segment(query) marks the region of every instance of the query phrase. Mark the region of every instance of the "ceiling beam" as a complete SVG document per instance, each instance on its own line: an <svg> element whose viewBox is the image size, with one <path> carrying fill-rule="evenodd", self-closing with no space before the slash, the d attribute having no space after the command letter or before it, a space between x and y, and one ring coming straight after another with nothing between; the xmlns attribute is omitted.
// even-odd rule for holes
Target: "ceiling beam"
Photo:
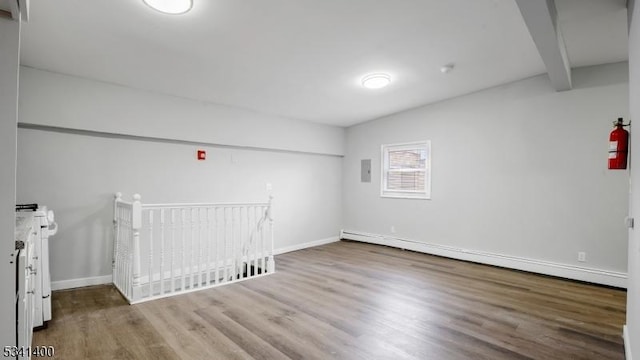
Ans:
<svg viewBox="0 0 640 360"><path fill-rule="evenodd" d="M9 0L9 5L10 11L14 20L20 21L20 12L19 7L18 0Z"/></svg>
<svg viewBox="0 0 640 360"><path fill-rule="evenodd" d="M558 91L568 90L572 88L571 73L571 68L568 59L563 37L557 22L557 12L554 0L515 0L518 6L531 35L545 65L553 87Z"/></svg>
<svg viewBox="0 0 640 360"><path fill-rule="evenodd" d="M635 0L627 0L626 6L627 6L628 27L629 32L630 31L632 22L633 20L633 11L635 4Z"/></svg>
<svg viewBox="0 0 640 360"><path fill-rule="evenodd" d="M21 20L28 23L29 17L30 0L18 0L19 8L20 8Z"/></svg>

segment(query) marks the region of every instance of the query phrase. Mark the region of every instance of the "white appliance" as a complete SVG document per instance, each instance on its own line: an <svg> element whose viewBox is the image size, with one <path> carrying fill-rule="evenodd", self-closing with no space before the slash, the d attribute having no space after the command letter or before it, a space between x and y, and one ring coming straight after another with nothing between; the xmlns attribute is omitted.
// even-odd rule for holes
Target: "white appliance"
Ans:
<svg viewBox="0 0 640 360"><path fill-rule="evenodd" d="M36 233L33 226L34 224L32 214L17 214L15 232L16 250L15 257L17 283L16 284L16 320L17 348L22 349L29 347L31 344L33 329L34 303L33 304L35 290L33 284L34 270L34 256L33 251ZM25 356L24 351L18 358L22 358L30 359L30 353Z"/></svg>
<svg viewBox="0 0 640 360"><path fill-rule="evenodd" d="M53 211L47 209L46 206L39 206L33 211L17 211L16 218L24 218L24 221L31 221L33 232L32 257L33 262L31 272L32 276L33 296L33 327L36 328L46 326L47 321L51 320L52 315L51 310L51 287L49 257L49 237L56 234L57 230L57 225L55 221Z"/></svg>

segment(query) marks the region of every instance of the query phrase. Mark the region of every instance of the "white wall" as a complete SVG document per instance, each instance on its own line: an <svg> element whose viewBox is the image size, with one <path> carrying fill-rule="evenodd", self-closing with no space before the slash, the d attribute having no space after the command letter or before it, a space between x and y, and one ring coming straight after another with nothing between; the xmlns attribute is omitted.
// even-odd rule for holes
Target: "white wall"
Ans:
<svg viewBox="0 0 640 360"><path fill-rule="evenodd" d="M2 259L0 271L0 317L0 345L16 345L15 320L15 292L9 290L15 288L15 264L10 262L15 249L15 238L14 229L15 225L16 153L16 134L18 90L19 54L19 41L20 23L0 17L0 160L2 170L0 174L0 240L0 255Z"/></svg>
<svg viewBox="0 0 640 360"><path fill-rule="evenodd" d="M206 143L299 151L337 155L344 155L344 132L342 128L298 121L254 112L232 107L208 103L69 76L21 66L20 93L20 122L32 124L115 133L192 141Z"/></svg>
<svg viewBox="0 0 640 360"><path fill-rule="evenodd" d="M640 148L640 131L632 128L631 133L632 154L631 159L631 170L630 213L636 220L636 229L629 230L628 254L628 268L629 284L627 292L627 320L625 335L625 345L627 352L627 359L631 360L634 352L636 357L640 356L640 285L637 281L640 281L640 233L637 228L640 224L640 158L638 149ZM630 114L633 119L640 119L640 104L637 99L640 95L640 20L640 7L634 6L632 2L628 10L632 10L629 35L629 99L636 99L630 103Z"/></svg>
<svg viewBox="0 0 640 360"><path fill-rule="evenodd" d="M239 125L218 121L209 113L211 124L199 128L195 122L180 122L179 114L172 119L182 126L168 124L159 136L168 137L174 132L179 140L183 126L191 127L189 140L209 137L209 132L225 134L228 130L234 134L227 139L242 147L255 136L273 139L297 136L305 142L288 151L187 144L181 141L155 141L53 128L48 130L21 128L18 132L18 202L40 202L54 208L60 229L51 242L51 264L52 280L63 287L97 281L111 273L112 239L112 202L114 193L120 191L129 196L137 192L141 194L144 202L212 202L267 201L266 183L272 183L275 198L276 248L294 248L310 242L337 236L340 228L341 210L341 156L313 154L298 151L340 153L343 142L343 129L302 123L296 127L310 127L297 135L280 126L269 127L270 118L256 118L254 126L247 126L240 132L233 133ZM198 110L188 106L189 101L102 84L23 68L27 75L20 97L20 122L122 132L102 123L111 119L102 104L120 101L123 97L141 95L130 101L149 114L128 118L156 130L151 124L158 117L169 121L165 111L182 111L195 117ZM76 94L81 90L92 93L97 99L88 99L84 96L69 97L55 107L48 98L33 94L39 91L38 79L42 79L45 87L57 87L51 82L58 78L62 79L60 87L80 84L80 88L65 88L65 92ZM136 135L149 135L136 124L121 124ZM196 149L207 149L208 160L196 161ZM114 111L113 122L121 123L126 110ZM162 103L173 100L186 103L174 105L179 109ZM278 146L276 142L268 143L266 139L260 146ZM82 124L68 122L73 115L78 122L84 119ZM91 278L85 282L73 280ZM313 136L319 127L318 137Z"/></svg>
<svg viewBox="0 0 640 360"><path fill-rule="evenodd" d="M621 115L628 120L628 75L626 63L574 69L574 89L566 92L553 92L546 75L532 78L401 113L349 128L347 132L347 148L344 163L344 230L374 234L455 248L555 263L622 273L626 272L626 230L623 220L627 213L628 184L627 171L607 171L608 135L612 128L611 122ZM432 201L380 198L380 144L425 140L432 140ZM372 183L360 183L360 159L372 159L374 176ZM587 263L576 261L579 250L587 253ZM389 231L392 225L397 229L394 235Z"/></svg>

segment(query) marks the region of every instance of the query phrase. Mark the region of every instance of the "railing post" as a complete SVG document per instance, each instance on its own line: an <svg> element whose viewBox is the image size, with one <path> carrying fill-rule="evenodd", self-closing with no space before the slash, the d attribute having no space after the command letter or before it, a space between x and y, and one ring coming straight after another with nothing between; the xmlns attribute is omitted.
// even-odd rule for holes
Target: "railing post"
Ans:
<svg viewBox="0 0 640 360"><path fill-rule="evenodd" d="M268 205L268 214L267 214L270 225L270 234L271 250L269 256L267 269L268 273L275 273L274 248L274 229L273 206L273 195L270 195Z"/></svg>
<svg viewBox="0 0 640 360"><path fill-rule="evenodd" d="M114 195L114 214L113 218L114 232L113 237L114 241L113 246L112 271L113 280L111 281L115 282L116 270L115 268L116 264L116 258L118 255L118 248L120 239L119 238L119 232L118 209L118 202L121 201L122 193L119 192Z"/></svg>
<svg viewBox="0 0 640 360"><path fill-rule="evenodd" d="M133 242L133 286L135 287L140 285L140 275L141 271L140 266L140 230L142 226L142 210L141 197L138 193L133 196L132 213L132 220Z"/></svg>

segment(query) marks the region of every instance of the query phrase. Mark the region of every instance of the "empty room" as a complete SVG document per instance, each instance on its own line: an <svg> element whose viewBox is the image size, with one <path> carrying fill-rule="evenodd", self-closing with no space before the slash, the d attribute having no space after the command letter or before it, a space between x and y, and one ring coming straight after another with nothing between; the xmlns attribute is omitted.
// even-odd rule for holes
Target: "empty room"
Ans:
<svg viewBox="0 0 640 360"><path fill-rule="evenodd" d="M0 240L1 247L0 338L4 358L123 359L626 359L640 358L640 234L634 231L634 217L640 210L640 153L632 146L640 140L633 126L640 113L640 9L630 0L0 0Z"/></svg>

